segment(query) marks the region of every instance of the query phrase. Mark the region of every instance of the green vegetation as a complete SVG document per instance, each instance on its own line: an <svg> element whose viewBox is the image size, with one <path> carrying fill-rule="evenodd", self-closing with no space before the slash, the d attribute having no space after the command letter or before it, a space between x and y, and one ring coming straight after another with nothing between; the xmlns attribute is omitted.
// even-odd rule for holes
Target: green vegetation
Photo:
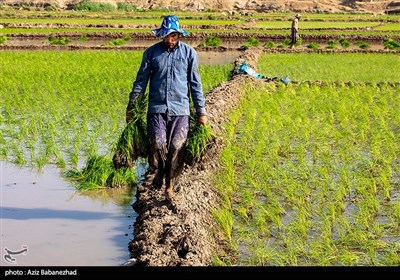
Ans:
<svg viewBox="0 0 400 280"><path fill-rule="evenodd" d="M210 124L202 125L198 125L195 123L195 119L193 115L192 115L187 147L188 156L191 162L199 162L202 156L206 150L208 145L210 144L214 136L211 128Z"/></svg>
<svg viewBox="0 0 400 280"><path fill-rule="evenodd" d="M385 83L377 84L362 84L349 86L343 83L285 85L278 83L249 82L241 88L245 97L239 107L231 112L224 137L225 147L220 156L222 168L216 172L216 184L222 194L224 209L215 214L237 254L236 265L243 266L398 266L400 262L398 239L400 235L399 202L400 164L398 157L400 150L399 117L400 99L398 86Z"/></svg>
<svg viewBox="0 0 400 280"><path fill-rule="evenodd" d="M111 41L105 44L108 46L117 46L122 45L126 43L130 40L132 39L128 36L126 36L122 38L118 38Z"/></svg>
<svg viewBox="0 0 400 280"><path fill-rule="evenodd" d="M142 52L132 51L59 51L55 52L39 51L1 51L0 56L0 68L2 72L0 79L1 108L0 123L2 128L0 134L0 159L31 168L39 169L48 164L54 164L63 169L71 169L83 165L90 156L97 155L112 158L119 138L126 126L125 119L125 112L128 95L136 72L140 64ZM229 79L233 65L200 65L200 73L202 77L204 93L207 93L223 81Z"/></svg>
<svg viewBox="0 0 400 280"><path fill-rule="evenodd" d="M60 32L64 33L83 32L87 33L106 32L140 33L148 32L151 27L159 24L160 18L170 11L157 10L145 11L138 10L135 6L128 3L117 3L117 7L110 10L110 4L95 3L88 1L82 1L76 5L82 10L57 12L33 11L26 9L18 11L9 10L5 11L0 10L1 24L14 23L22 23L32 25L38 24L41 28L22 28L18 26L0 29L0 34L21 33L43 33L48 34ZM349 37L358 36L373 36L397 37L400 26L400 15L393 15L341 14L304 14L300 24L300 32L304 35L333 35ZM289 13L254 13L251 19L255 24L245 29L240 27L248 20L248 16L231 16L215 11L199 12L175 11L181 20L183 27L192 33L215 33L215 26L221 27L217 32L226 32L246 35L259 34L266 34L275 35L290 34L290 22L293 15ZM54 28L54 24L67 24L68 28ZM136 25L141 26L136 28L121 28L120 25Z"/></svg>
<svg viewBox="0 0 400 280"><path fill-rule="evenodd" d="M385 54L363 53L302 53L288 54L264 53L257 66L257 71L267 77L289 77L291 81L287 86L282 83L250 80L240 88L244 95L238 107L227 113L229 119L224 125L224 147L219 156L219 169L215 171L215 185L220 190L221 208L212 212L236 255L234 260L214 256L214 265L290 266L399 266L400 206L400 134L399 55L390 52ZM146 153L143 102L130 125L125 123L125 111L128 95L143 52L105 50L99 51L0 51L0 93L1 97L0 132L0 160L12 162L20 166L41 169L44 165L53 164L62 169L64 174L79 190L116 188L134 185L137 179L135 169L122 166L115 168L115 154L123 155L131 164ZM84 1L77 4L83 12L39 12L21 3L18 11L0 11L1 23L24 23L31 24L66 23L72 28L0 28L0 42L5 43L10 33L42 33L54 44L68 44L68 33L89 33L78 40L89 40L92 32L149 32L149 28L114 28L107 25L132 24L157 25L166 11L143 12L128 4L118 4L117 8ZM339 40L327 40L328 48L347 48L354 43L360 48L369 48L368 42L348 42L353 35L376 35L388 37L381 43L389 50L399 49L398 35L400 16L351 14L303 14L300 34L341 35ZM214 35L215 29L203 29L207 26L230 26L224 32L247 34L249 38L244 47L259 46L260 42L251 34L289 35L291 13L257 13L251 18L258 23L246 30L240 28L247 17L227 17L218 12L191 13L177 12L185 28L192 32L210 33L209 45L221 43ZM192 114L188 151L192 161L198 160L214 136L210 126L196 126ZM205 94L230 77L232 65L199 66ZM279 43L268 41L263 45L265 49L287 47L291 39L285 38ZM111 45L120 45L128 40L116 39Z"/></svg>
<svg viewBox="0 0 400 280"><path fill-rule="evenodd" d="M116 8L112 5L107 3L97 3L86 0L82 0L73 6L73 10L81 11L100 12L108 12L115 11Z"/></svg>
<svg viewBox="0 0 400 280"><path fill-rule="evenodd" d="M320 47L317 43L313 42L312 42L308 44L307 45L306 47L310 49L318 49Z"/></svg>
<svg viewBox="0 0 400 280"><path fill-rule="evenodd" d="M222 41L221 39L215 36L208 36L203 43L202 41L199 46L202 47L207 47L205 46L213 47L217 47L221 45Z"/></svg>
<svg viewBox="0 0 400 280"><path fill-rule="evenodd" d="M277 54L269 53L262 56L259 62L258 68L258 72L266 76L273 77L275 76L282 77L287 75L293 81L313 81L336 82L336 81L353 83L362 82L395 82L400 81L400 72L396 70L400 62L399 54L346 53L335 54L327 53L308 53L286 54Z"/></svg>
<svg viewBox="0 0 400 280"><path fill-rule="evenodd" d="M367 43L362 41L359 41L355 42L355 45L361 48L362 49L366 49L370 48L370 45Z"/></svg>
<svg viewBox="0 0 400 280"><path fill-rule="evenodd" d="M84 167L80 170L74 168L64 173L64 176L72 182L75 182L75 187L79 190L91 190L105 188L109 188L132 187L137 180L136 174L136 170L132 168L121 168L117 169L115 168L111 159L105 156L101 156L91 155L88 159Z"/></svg>
<svg viewBox="0 0 400 280"><path fill-rule="evenodd" d="M397 41L391 38L386 38L388 39L384 39L384 45L385 49L399 49L400 47L400 42Z"/></svg>
<svg viewBox="0 0 400 280"><path fill-rule="evenodd" d="M329 40L327 44L327 48L329 49L333 49L336 48L336 47L338 43L338 41L334 40Z"/></svg>
<svg viewBox="0 0 400 280"><path fill-rule="evenodd" d="M55 45L66 45L70 43L70 39L69 39L65 37L59 37L49 36L48 39L50 43L50 44Z"/></svg>
<svg viewBox="0 0 400 280"><path fill-rule="evenodd" d="M242 48L246 48L245 49L249 47L258 47L260 43L259 40L251 36L252 37L247 38L246 42L242 45Z"/></svg>
<svg viewBox="0 0 400 280"><path fill-rule="evenodd" d="M0 36L0 44L2 44L6 42L7 42L8 39L7 36Z"/></svg>
<svg viewBox="0 0 400 280"><path fill-rule="evenodd" d="M347 39L343 38L340 38L339 41L340 45L344 48L346 48L350 46L350 44Z"/></svg>

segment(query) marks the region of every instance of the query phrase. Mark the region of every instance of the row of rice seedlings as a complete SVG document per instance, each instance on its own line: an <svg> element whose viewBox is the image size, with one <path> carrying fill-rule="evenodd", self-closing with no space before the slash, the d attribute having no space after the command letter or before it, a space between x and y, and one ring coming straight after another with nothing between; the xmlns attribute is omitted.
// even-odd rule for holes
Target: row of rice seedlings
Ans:
<svg viewBox="0 0 400 280"><path fill-rule="evenodd" d="M288 76L294 81L316 81L333 82L333 81L354 83L361 82L368 82L372 83L385 82L397 83L400 79L400 72L395 70L400 63L400 57L396 54L366 54L348 53L338 54L316 53L277 54L266 53L261 58L258 65L258 72L264 74L264 76Z"/></svg>
<svg viewBox="0 0 400 280"><path fill-rule="evenodd" d="M398 87L387 85L357 85L353 87L339 86L334 84L321 86L304 84L286 87L280 84L260 84L243 87L248 97L237 110L243 118L231 120L236 125L227 135L228 143L221 155L222 169L215 179L225 197L226 209L233 208L233 227L226 230L228 217L222 225L226 234L232 233L230 240L238 251L238 265L399 265L398 240L400 233L398 209L399 163L396 156L400 153L399 138L399 103Z"/></svg>

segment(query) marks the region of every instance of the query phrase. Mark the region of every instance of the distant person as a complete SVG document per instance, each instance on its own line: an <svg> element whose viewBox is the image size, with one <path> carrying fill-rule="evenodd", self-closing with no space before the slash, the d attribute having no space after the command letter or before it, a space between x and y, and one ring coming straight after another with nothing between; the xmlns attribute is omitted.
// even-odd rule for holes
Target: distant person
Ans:
<svg viewBox="0 0 400 280"><path fill-rule="evenodd" d="M298 29L298 24L301 17L301 15L297 13L292 21L291 32L291 44L290 48L294 48L294 47L296 43L299 38Z"/></svg>
<svg viewBox="0 0 400 280"><path fill-rule="evenodd" d="M138 98L144 94L149 83L147 122L147 132L149 139L150 147L148 159L149 167L143 185L138 187L138 191L145 191L149 187L161 188L165 178L165 198L172 202L174 198L174 188L176 184L176 180L183 170L185 150L188 138L190 119L190 99L196 111L198 125L205 125L208 120L205 105L205 98L200 77L198 57L194 48L179 40L182 36L186 36L188 32L180 28L178 17L174 15L164 16L161 28L152 30L153 34L162 40L147 48L143 53L142 60L130 93L126 113L126 122L129 123L133 117L133 109Z"/></svg>

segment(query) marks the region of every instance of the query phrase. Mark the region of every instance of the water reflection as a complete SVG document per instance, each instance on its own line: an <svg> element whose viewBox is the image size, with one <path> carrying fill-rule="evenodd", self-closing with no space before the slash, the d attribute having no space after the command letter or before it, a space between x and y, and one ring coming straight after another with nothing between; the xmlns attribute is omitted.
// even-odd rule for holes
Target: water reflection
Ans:
<svg viewBox="0 0 400 280"><path fill-rule="evenodd" d="M60 171L53 167L45 167L41 173L24 168L20 168L10 163L0 162L1 200L1 246L2 254L0 262L2 266L16 265L21 266L118 266L125 262L130 256L128 245L133 238L133 224L137 215L130 205L134 202L134 189L112 189L89 192L79 192L67 182L61 178ZM14 256L16 263L9 263L4 259L5 247L14 252L20 250L22 246L27 246L29 252L25 255Z"/></svg>

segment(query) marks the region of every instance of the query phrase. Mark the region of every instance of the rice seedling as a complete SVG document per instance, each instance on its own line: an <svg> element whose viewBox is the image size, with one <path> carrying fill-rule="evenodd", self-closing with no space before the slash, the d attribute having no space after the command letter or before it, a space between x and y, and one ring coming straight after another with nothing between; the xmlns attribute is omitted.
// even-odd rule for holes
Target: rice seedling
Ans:
<svg viewBox="0 0 400 280"><path fill-rule="evenodd" d="M51 43L49 44L56 45L65 45L69 44L71 40L65 37L60 37L50 36L49 35L48 40Z"/></svg>
<svg viewBox="0 0 400 280"><path fill-rule="evenodd" d="M212 131L210 124L208 123L204 125L197 125L195 122L194 113L191 116L191 123L189 132L188 137L188 141L186 146L187 154L187 158L188 156L187 162L192 164L195 162L199 162L202 156L206 150L208 145L211 144L214 137Z"/></svg>
<svg viewBox="0 0 400 280"><path fill-rule="evenodd" d="M133 167L134 162L140 157L148 157L149 141L147 135L146 125L145 118L147 110L147 93L139 98L137 100L134 104L134 108L132 110L133 117L121 134L117 142L114 156L113 157L113 161L114 165L117 169L123 166L129 168Z"/></svg>
<svg viewBox="0 0 400 280"><path fill-rule="evenodd" d="M199 47L207 47L205 46L213 47L217 47L221 45L222 41L219 37L213 36L208 36L206 39L199 44Z"/></svg>
<svg viewBox="0 0 400 280"><path fill-rule="evenodd" d="M251 37L248 37L246 41L241 47L246 49L250 47L258 47L260 43L258 39L254 37L250 36Z"/></svg>
<svg viewBox="0 0 400 280"><path fill-rule="evenodd" d="M123 168L115 169L112 160L104 156L92 155L87 161L85 166L81 170L73 169L66 171L63 175L68 179L77 182L75 186L78 190L97 189L112 187L111 188L131 187L136 180L136 173L134 169L130 168Z"/></svg>
<svg viewBox="0 0 400 280"><path fill-rule="evenodd" d="M125 44L130 40L131 40L130 36L126 36L122 38L118 38L108 42L104 45L108 46L119 46Z"/></svg>

